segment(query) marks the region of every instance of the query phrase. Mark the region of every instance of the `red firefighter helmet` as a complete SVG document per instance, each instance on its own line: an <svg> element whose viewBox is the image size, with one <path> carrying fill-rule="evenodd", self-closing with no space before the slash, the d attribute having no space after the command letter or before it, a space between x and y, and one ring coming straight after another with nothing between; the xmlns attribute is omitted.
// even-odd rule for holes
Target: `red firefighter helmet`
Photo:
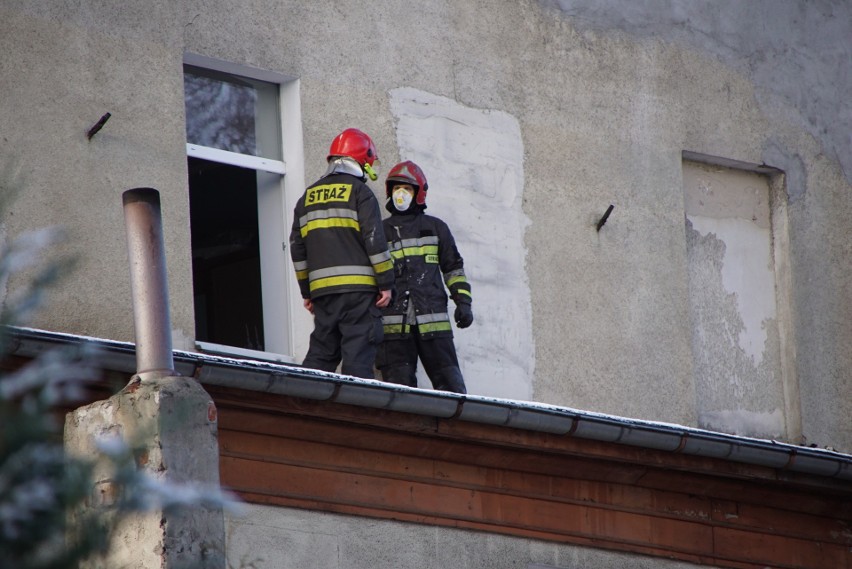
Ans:
<svg viewBox="0 0 852 569"><path fill-rule="evenodd" d="M428 185L426 177L420 167L415 163L411 161L404 161L394 166L389 172L386 181L386 196L390 197L394 186L400 183L409 184L416 188L415 197L415 201L418 205L425 206Z"/></svg>
<svg viewBox="0 0 852 569"><path fill-rule="evenodd" d="M365 133L355 128L348 128L335 137L330 146L327 159L338 156L347 156L353 158L362 166L367 165L371 166L378 158L376 147L370 137Z"/></svg>

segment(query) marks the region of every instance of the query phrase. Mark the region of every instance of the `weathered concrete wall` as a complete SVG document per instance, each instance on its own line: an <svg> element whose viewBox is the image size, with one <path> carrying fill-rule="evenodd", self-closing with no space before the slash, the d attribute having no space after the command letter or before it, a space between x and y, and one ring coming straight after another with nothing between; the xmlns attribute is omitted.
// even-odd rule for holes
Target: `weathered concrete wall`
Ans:
<svg viewBox="0 0 852 569"><path fill-rule="evenodd" d="M397 569L403 567L439 567L449 569L490 569L496 567L511 567L521 569L553 569L581 567L591 569L626 567L633 569L685 569L699 567L693 564L662 559L509 537L486 533L383 520L370 520L346 515L324 514L288 508L251 506L244 517L229 517L226 521L228 561L234 568L252 562L257 569ZM713 566L701 565L706 569Z"/></svg>
<svg viewBox="0 0 852 569"><path fill-rule="evenodd" d="M162 194L176 348L191 346L193 325L181 62L185 51L300 79L305 163L287 165L310 181L322 173L329 140L345 126L361 127L373 136L385 167L415 155L432 180L430 210L451 217L471 269L477 323L457 337L471 392L523 398L621 415L695 425L697 421L689 309L681 152L686 151L779 168L787 173L794 337L804 436L815 443L851 449L852 370L850 208L848 91L852 5L840 2L664 3L588 2L519 2L375 3L144 1L121 7L93 2L24 4L0 2L0 79L4 87L0 124L4 153L26 190L3 220L7 234L54 223L66 224L72 233L64 251L80 256L79 270L54 294L54 308L35 324L46 328L127 340L132 337L120 194L129 187L156 186ZM501 145L475 145L476 122L446 128L440 121L489 115L518 130L496 129ZM416 93L420 103L442 101L453 111L431 115L424 128L411 126L416 113L402 102L402 93ZM505 164L522 177L496 189L487 173L492 164ZM114 114L103 131L87 142L85 130L108 110ZM299 312L297 357L311 325ZM599 233L594 225L611 203L616 209ZM503 254L509 259L495 272L491 264Z"/></svg>
<svg viewBox="0 0 852 569"><path fill-rule="evenodd" d="M852 180L852 112L846 101L852 88L852 5L841 0L810 2L764 0L753 2L674 2L666 0L623 1L567 0L543 0L540 4L556 11L583 37L606 37L643 46L664 46L668 53L679 53L674 73L664 83L678 87L668 102L690 113L668 124L682 149L778 167L786 173L786 190L790 200L790 258L793 286L792 318L795 331L795 353L801 396L803 430L806 442L822 445L831 444L848 450L852 445L852 431L847 418L852 415L852 356L848 306L852 264L850 232L850 184ZM637 57L637 73L646 75L654 71Z"/></svg>
<svg viewBox="0 0 852 569"><path fill-rule="evenodd" d="M4 189L10 184L21 192L3 219L10 237L31 228L60 225L68 231L67 241L56 253L74 258L77 266L51 294L50 302L34 325L48 329L128 340L133 338L130 298L130 282L120 193L133 187L154 187L161 191L172 304L172 322L178 337L192 337L193 318L183 105L182 46L177 29L161 22L176 22L179 15L169 12L170 4L128 7L82 3L71 9L58 3L23 4L5 1L1 3L0 46L7 55L0 64L3 97L0 106L0 172L5 167ZM88 141L84 133L107 111L112 115L100 133Z"/></svg>

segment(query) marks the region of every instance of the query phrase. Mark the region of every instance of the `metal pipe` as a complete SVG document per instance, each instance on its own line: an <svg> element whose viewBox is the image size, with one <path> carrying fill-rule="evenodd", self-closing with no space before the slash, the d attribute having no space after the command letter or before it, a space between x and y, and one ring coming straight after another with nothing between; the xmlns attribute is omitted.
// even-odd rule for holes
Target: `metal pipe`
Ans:
<svg viewBox="0 0 852 569"><path fill-rule="evenodd" d="M166 267L159 192L152 188L136 188L123 192L123 201L131 279L132 299L135 331L137 376L143 381L177 375L174 369Z"/></svg>

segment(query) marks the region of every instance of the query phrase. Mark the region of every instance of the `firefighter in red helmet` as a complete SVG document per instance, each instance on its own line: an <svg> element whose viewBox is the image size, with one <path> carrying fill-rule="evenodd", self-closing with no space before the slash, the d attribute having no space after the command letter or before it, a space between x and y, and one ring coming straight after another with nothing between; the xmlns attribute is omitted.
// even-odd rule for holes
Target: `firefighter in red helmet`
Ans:
<svg viewBox="0 0 852 569"><path fill-rule="evenodd" d="M384 221L384 230L394 264L396 297L382 312L384 340L379 348L376 363L384 381L416 387L416 366L419 358L434 388L459 393L467 393L454 345L452 327L447 308L448 304L447 289L456 306L453 318L458 328L466 328L473 323L471 287L466 278L463 261L448 225L438 218L425 214L428 183L420 167L412 161L404 161L391 168L386 180L387 209L392 215Z"/></svg>
<svg viewBox="0 0 852 569"><path fill-rule="evenodd" d="M367 178L377 179L373 166L378 158L375 146L369 136L357 129L348 128L333 139L327 157L328 167L324 175L307 189L296 205L290 240L290 251L304 305L314 315L314 328L303 366L333 372L342 361L341 373L371 379L376 350L382 339L381 309L390 302L394 285L393 264L384 234L378 200L366 183Z"/></svg>

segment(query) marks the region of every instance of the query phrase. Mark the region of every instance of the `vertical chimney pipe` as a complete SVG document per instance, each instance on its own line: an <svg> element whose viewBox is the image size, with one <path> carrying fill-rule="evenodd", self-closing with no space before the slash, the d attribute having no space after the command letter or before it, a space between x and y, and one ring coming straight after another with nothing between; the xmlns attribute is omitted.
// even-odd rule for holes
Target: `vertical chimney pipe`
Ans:
<svg viewBox="0 0 852 569"><path fill-rule="evenodd" d="M143 381L178 375L174 369L171 335L169 300L159 192L153 188L136 188L123 192L123 201L131 279L131 286L135 333L137 376Z"/></svg>

